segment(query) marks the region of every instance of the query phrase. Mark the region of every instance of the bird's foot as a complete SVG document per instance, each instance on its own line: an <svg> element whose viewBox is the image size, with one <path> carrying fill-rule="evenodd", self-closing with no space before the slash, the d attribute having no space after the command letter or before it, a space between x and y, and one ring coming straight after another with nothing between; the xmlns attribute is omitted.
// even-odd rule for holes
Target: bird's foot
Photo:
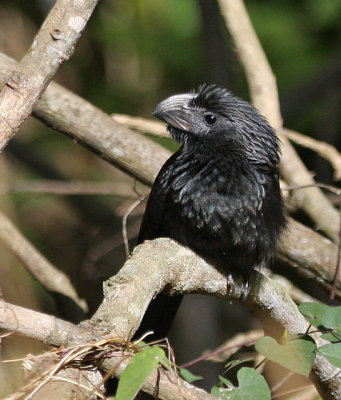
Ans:
<svg viewBox="0 0 341 400"><path fill-rule="evenodd" d="M229 271L227 275L227 290L230 295L232 300L236 300L240 302L245 302L249 294L250 290L250 273L245 271L239 272L233 272Z"/></svg>

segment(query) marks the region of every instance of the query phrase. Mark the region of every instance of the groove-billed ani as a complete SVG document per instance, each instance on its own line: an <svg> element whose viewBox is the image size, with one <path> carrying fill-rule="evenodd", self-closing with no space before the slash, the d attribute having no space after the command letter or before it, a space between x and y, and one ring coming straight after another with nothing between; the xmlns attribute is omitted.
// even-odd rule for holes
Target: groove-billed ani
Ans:
<svg viewBox="0 0 341 400"><path fill-rule="evenodd" d="M278 238L285 225L282 200L279 185L278 165L279 161L279 142L272 128L253 106L231 94L228 90L212 85L203 85L195 92L172 96L163 101L155 109L152 115L168 123L168 129L175 141L183 143L180 149L168 159L160 171L155 181L149 198L139 234L138 242L159 237L169 237L190 248L213 265L228 271L237 271L246 276L249 271L256 266L268 265L273 255ZM150 330L155 332L154 338L160 338L166 335L183 296L171 297L160 295L151 304L137 334Z"/></svg>

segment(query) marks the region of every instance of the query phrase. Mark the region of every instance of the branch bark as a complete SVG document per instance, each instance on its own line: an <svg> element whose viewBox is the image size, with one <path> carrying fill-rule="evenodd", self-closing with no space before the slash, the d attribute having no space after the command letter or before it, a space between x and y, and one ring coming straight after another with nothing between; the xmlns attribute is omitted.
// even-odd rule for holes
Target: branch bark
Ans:
<svg viewBox="0 0 341 400"><path fill-rule="evenodd" d="M84 181L74 180L68 181L48 179L46 180L27 180L11 182L4 184L0 183L0 195L16 193L46 193L56 195L108 195L125 198L136 199L140 196L133 190L132 184L120 182L106 182ZM142 197L146 197L147 193L146 189L143 187L138 189L143 193Z"/></svg>
<svg viewBox="0 0 341 400"><path fill-rule="evenodd" d="M34 115L49 126L68 135L73 139L116 166L145 183L151 185L164 162L170 157L171 153L163 147L145 138L133 131L115 122L110 116L75 94L52 82L34 108ZM0 53L0 83L4 84L17 64L14 60Z"/></svg>
<svg viewBox="0 0 341 400"><path fill-rule="evenodd" d="M31 47L12 73L0 95L0 152L17 131L26 118L30 115L35 104L61 65L70 58L74 50L75 45L79 38L98 1L99 0L58 0L52 9L34 40Z"/></svg>
<svg viewBox="0 0 341 400"><path fill-rule="evenodd" d="M93 341L98 338L119 336L125 339L131 337L138 326L141 318L153 295L166 287L170 294L197 293L216 296L231 301L243 303L261 322L266 333L280 337L285 330L294 334L306 332L307 324L294 303L278 284L256 271L252 272L250 279L250 291L245 299L243 280L235 276L233 280L205 262L191 251L168 239L157 239L145 243L135 249L131 257L116 276L109 279L105 285L105 299L97 312L90 321L78 327L61 320L5 303L0 303L0 328L35 338L51 345L59 346L63 344L67 346ZM326 400L335 400L341 398L341 377L340 370L334 367L321 357L316 357L311 376L320 394ZM179 398L179 392L173 392L178 387L179 379L173 379L165 374L160 383L160 393L165 393L159 398ZM105 371L110 371L121 360L116 358L108 359L100 367ZM200 398L193 387L182 382L180 388L188 390L192 396L184 398ZM156 376L152 375L144 389L149 392L155 388ZM115 370L115 376L120 375L123 368ZM177 393L177 397L172 397L169 393ZM40 330L36 329L38 323Z"/></svg>

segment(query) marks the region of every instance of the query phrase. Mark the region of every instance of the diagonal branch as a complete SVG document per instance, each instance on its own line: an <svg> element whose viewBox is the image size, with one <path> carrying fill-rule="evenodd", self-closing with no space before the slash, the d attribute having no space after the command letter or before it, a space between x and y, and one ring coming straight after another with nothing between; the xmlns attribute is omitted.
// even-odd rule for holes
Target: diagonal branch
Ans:
<svg viewBox="0 0 341 400"><path fill-rule="evenodd" d="M283 129L283 134L289 138L290 140L299 145L307 148L314 151L322 157L329 161L334 169L334 180L341 180L341 153L333 146L328 143L314 139L310 137L289 129Z"/></svg>
<svg viewBox="0 0 341 400"><path fill-rule="evenodd" d="M31 113L32 109L60 66L71 57L76 43L80 36L98 1L99 0L85 0L81 1L69 0L58 0L52 9L34 40L31 47L11 75L0 95L0 151L6 146L8 142L15 134L24 121Z"/></svg>
<svg viewBox="0 0 341 400"><path fill-rule="evenodd" d="M46 90L34 108L34 115L51 127L66 134L104 159L145 183L151 185L164 162L170 157L171 153L163 147L117 123L107 114L75 94L59 85L52 82ZM0 86L5 83L16 65L14 60L0 53Z"/></svg>
<svg viewBox="0 0 341 400"><path fill-rule="evenodd" d="M20 260L27 269L45 288L51 292L61 295L60 298L64 300L68 299L75 303L80 317L84 316L87 309L85 302L79 298L68 276L54 266L30 243L6 216L0 212L0 239ZM70 308L71 304L69 302L68 307Z"/></svg>

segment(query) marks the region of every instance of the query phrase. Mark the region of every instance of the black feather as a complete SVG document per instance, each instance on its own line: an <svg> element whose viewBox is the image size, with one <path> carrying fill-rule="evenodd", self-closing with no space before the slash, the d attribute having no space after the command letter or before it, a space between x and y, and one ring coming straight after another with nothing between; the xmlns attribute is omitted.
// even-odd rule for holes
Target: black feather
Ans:
<svg viewBox="0 0 341 400"><path fill-rule="evenodd" d="M268 265L273 256L278 239L285 225L282 200L279 185L278 167L280 152L278 139L268 122L248 103L232 95L228 90L212 85L202 85L197 92L173 96L160 103L155 109L153 115L168 123L168 128L174 139L183 143L180 149L164 164L155 181L148 201L139 236L139 244L145 240L160 237L169 237L188 247L217 267L246 273L256 266ZM149 326L144 319L143 329L157 329L157 326Z"/></svg>

